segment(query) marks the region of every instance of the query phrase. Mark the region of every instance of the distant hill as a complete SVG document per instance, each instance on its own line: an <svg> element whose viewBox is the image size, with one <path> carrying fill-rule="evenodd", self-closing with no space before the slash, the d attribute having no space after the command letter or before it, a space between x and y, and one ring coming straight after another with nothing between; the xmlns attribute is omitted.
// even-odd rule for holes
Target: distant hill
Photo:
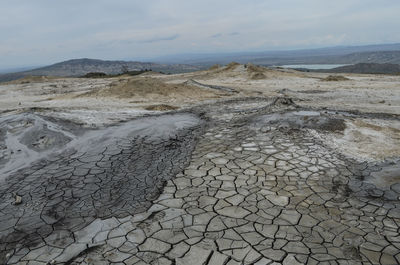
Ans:
<svg viewBox="0 0 400 265"><path fill-rule="evenodd" d="M371 74L400 74L400 65L398 64L391 64L385 63L387 64L367 63L359 63L359 64L344 66L331 69L327 70L317 70L320 72L341 73L350 73Z"/></svg>
<svg viewBox="0 0 400 265"><path fill-rule="evenodd" d="M160 64L143 62L125 61L108 61L83 58L85 59L74 59L31 70L13 73L1 74L0 77L0 82L11 81L27 76L52 76L71 77L82 76L91 72L102 72L108 74L116 74L120 73L124 70L129 70L129 71L149 69L160 72L169 73L178 73L195 71L200 69L201 67L183 64Z"/></svg>
<svg viewBox="0 0 400 265"><path fill-rule="evenodd" d="M400 50L398 51L385 51L365 52L361 52L353 53L342 55L313 55L311 54L307 56L294 56L289 58L287 57L265 58L259 58L252 61L256 64L267 65L283 65L288 64L292 65L299 64L346 64L369 63L385 63L400 64Z"/></svg>
<svg viewBox="0 0 400 265"><path fill-rule="evenodd" d="M339 64L347 64L368 63L391 64L400 64L400 50L396 51L386 51L364 52L352 53L350 54L341 56L337 58L336 58L336 62ZM333 62L335 59L333 58L332 59Z"/></svg>
<svg viewBox="0 0 400 265"><path fill-rule="evenodd" d="M167 56L155 58L152 61L168 63L184 63L194 65L202 65L209 66L215 64L226 64L233 61L241 63L251 63L269 66L275 65L294 64L345 64L368 63L391 63L400 64L400 43L395 44L370 45L358 46L343 46L312 49L253 52L220 53L218 54L186 54Z"/></svg>
<svg viewBox="0 0 400 265"><path fill-rule="evenodd" d="M76 59L54 64L49 66L14 73L0 74L0 82L13 80L28 76L81 76L91 72L102 72L108 74L116 74L121 73L123 68L129 71L134 71L147 69L167 73L176 73L189 72L203 69L215 64L227 64L233 61L241 63L250 63L268 66L275 66L289 64L352 64L367 63L390 64L400 64L400 43L396 44L369 45L363 46L344 46L313 49L278 51L252 52L207 54L185 54L160 57L151 59L154 63L130 61L108 61L89 59ZM379 68L384 66L370 66L370 71L378 72ZM393 67L385 67L384 72L389 73Z"/></svg>

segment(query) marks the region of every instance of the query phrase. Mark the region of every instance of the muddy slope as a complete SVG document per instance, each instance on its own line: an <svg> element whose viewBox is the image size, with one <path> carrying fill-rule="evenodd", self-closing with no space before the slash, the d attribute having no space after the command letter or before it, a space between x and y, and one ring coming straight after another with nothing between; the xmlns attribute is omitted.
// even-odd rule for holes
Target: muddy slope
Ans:
<svg viewBox="0 0 400 265"><path fill-rule="evenodd" d="M7 253L23 249L32 248L44 242L43 240L52 234L64 231L74 232L86 226L97 218L122 217L144 211L151 206L151 201L158 197L166 181L184 169L201 128L201 121L197 116L190 114L175 114L140 119L105 129L90 131L74 139L70 139L63 152L50 155L46 152L45 158L15 172L5 175L0 189L0 260L3 264ZM34 127L23 134L20 145L35 132ZM27 160L35 160L28 155L36 155L33 150L32 153L26 152ZM47 137L54 134L41 131Z"/></svg>

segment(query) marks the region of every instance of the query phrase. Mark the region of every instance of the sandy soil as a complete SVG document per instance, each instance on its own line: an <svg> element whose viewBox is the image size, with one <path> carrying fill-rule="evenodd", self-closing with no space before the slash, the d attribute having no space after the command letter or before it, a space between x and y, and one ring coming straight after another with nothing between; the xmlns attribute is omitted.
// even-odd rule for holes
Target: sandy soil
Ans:
<svg viewBox="0 0 400 265"><path fill-rule="evenodd" d="M104 110L127 109L144 110L148 105L157 104L172 104L178 107L183 107L212 99L253 96L274 96L287 95L296 100L298 104L316 107L324 107L336 109L357 110L369 112L400 114L400 76L344 74L348 81L323 81L330 74L316 73L305 73L281 69L269 69L251 65L230 64L226 67L214 67L212 70L173 75L162 75L154 73L136 77L124 77L101 79L69 78L40 77L34 78L26 78L13 82L0 84L0 111L37 107L42 108L57 108L66 110L77 109ZM235 94L227 93L213 89L206 89L186 84L190 79L202 84L216 86L222 86L232 88L240 92Z"/></svg>
<svg viewBox="0 0 400 265"><path fill-rule="evenodd" d="M267 77L255 80L251 78L252 72L242 65L239 65L229 71L219 69L171 76L158 76L170 82L178 83L188 79L192 79L204 83L232 87L241 91L243 95L262 96L271 96L286 95L296 99L300 104L317 107L324 107L336 109L357 110L368 112L389 113L400 114L400 76L378 75L339 74L349 79L348 81L323 81L331 74L317 73L302 73L290 70L265 70L263 74Z"/></svg>
<svg viewBox="0 0 400 265"><path fill-rule="evenodd" d="M292 98L297 105L306 108L324 109L344 111L356 111L364 113L382 113L400 115L400 76L344 74L337 79L322 73L306 73L282 69L272 69L251 65L243 65L232 63L224 67L215 66L205 71L172 75L164 75L152 73L134 77L101 78L97 79L44 77L26 78L0 85L0 112L20 113L30 110L40 111L43 115L70 120L83 124L87 127L97 127L131 119L135 117L161 112L187 108L207 103L245 97L270 97L283 96ZM400 155L399 121L395 120L388 121L375 119L363 120L346 120L346 128L343 132L319 136L333 148L360 159L380 159Z"/></svg>

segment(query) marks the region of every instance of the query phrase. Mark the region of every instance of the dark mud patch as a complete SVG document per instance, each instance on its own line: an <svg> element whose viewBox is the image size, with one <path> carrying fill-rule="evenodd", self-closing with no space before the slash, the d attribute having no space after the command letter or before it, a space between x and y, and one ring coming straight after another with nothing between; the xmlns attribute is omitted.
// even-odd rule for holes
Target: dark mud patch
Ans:
<svg viewBox="0 0 400 265"><path fill-rule="evenodd" d="M319 129L326 131L340 132L345 130L346 129L346 125L343 119L333 118L329 119L325 122L322 122L319 127Z"/></svg>
<svg viewBox="0 0 400 265"><path fill-rule="evenodd" d="M325 81L329 82L336 81L347 81L352 80L344 76L338 75L329 75L328 77L321 79L321 81Z"/></svg>
<svg viewBox="0 0 400 265"><path fill-rule="evenodd" d="M305 90L303 91L295 91L296 93L311 94L317 94L326 93L330 91L320 90Z"/></svg>
<svg viewBox="0 0 400 265"><path fill-rule="evenodd" d="M260 116L261 117L256 118L254 124L257 126L263 126L268 125L280 129L296 130L305 129L313 129L321 131L339 132L343 132L346 127L345 120L341 118L332 117L332 115L315 111L302 110L300 111L295 111L274 113Z"/></svg>

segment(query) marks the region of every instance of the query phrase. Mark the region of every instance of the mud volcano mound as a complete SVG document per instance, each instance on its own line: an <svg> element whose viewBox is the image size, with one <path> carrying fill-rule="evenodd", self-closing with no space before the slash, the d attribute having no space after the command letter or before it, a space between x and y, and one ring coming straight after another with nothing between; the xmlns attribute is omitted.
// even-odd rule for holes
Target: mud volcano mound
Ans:
<svg viewBox="0 0 400 265"><path fill-rule="evenodd" d="M158 79L145 76L147 77L140 77L119 81L114 83L109 87L98 91L94 91L86 93L80 96L90 97L92 96L124 98L133 98L135 97L153 99L200 99L216 97L216 94L212 91L187 84L174 84L166 83Z"/></svg>
<svg viewBox="0 0 400 265"><path fill-rule="evenodd" d="M264 74L267 70L266 68L259 66L258 66L251 64L250 64L245 65L245 66L250 77L250 79L254 80L258 80L267 78L268 77Z"/></svg>

